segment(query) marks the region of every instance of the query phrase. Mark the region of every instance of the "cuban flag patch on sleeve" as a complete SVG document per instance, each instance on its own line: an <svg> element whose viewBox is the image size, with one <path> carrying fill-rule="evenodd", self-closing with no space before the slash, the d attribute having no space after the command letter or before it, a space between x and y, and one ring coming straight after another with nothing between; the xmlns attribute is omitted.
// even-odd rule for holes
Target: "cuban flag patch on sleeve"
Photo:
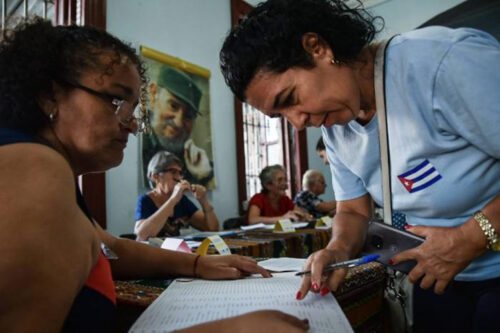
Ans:
<svg viewBox="0 0 500 333"><path fill-rule="evenodd" d="M438 172L434 166L427 159L415 167L410 170L398 175L398 178L409 193L413 193L424 189L439 181L442 177Z"/></svg>

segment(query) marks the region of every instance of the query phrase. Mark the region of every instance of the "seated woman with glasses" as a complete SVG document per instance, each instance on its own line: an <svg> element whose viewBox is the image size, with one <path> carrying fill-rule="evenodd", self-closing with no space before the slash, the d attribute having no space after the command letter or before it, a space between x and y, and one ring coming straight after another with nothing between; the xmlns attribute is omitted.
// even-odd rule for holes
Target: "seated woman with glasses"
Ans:
<svg viewBox="0 0 500 333"><path fill-rule="evenodd" d="M327 215L332 216L335 214L336 204L335 200L327 202L324 201L320 198L318 196L325 193L326 185L325 179L322 173L316 170L307 170L303 176L302 182L303 190L296 195L293 202L298 206L309 212L315 219Z"/></svg>
<svg viewBox="0 0 500 333"><path fill-rule="evenodd" d="M152 191L139 197L136 207L136 222L134 231L137 236L137 240L146 240L150 237L165 237L178 236L180 233L179 228L191 225L197 229L207 231L215 231L219 229L219 222L212 206L206 197L206 188L201 185L192 185L183 179L182 162L176 155L166 151L158 151L151 159L148 165L147 175ZM183 194L187 191L191 191L202 207L201 211Z"/></svg>
<svg viewBox="0 0 500 333"><path fill-rule="evenodd" d="M285 194L288 187L288 182L284 168L280 165L272 165L264 168L259 175L262 187L261 192L254 195L249 202L247 216L247 224L266 223L271 224L283 219L289 219L293 221L306 221L312 218L310 214L294 204L292 200Z"/></svg>
<svg viewBox="0 0 500 333"><path fill-rule="evenodd" d="M78 175L108 170L121 164L129 135L145 128L137 117L145 113L146 79L143 63L133 49L106 32L89 27L73 26L52 26L51 22L36 19L23 22L11 31L0 31L0 115L0 250L2 256L0 263L0 332L112 332L117 299L113 279L132 279L192 276L208 279L236 279L256 272L268 278L270 274L250 258L235 255L221 256L203 256L165 250L126 239L114 237L101 228L91 215L78 187ZM188 332L240 332L259 329L269 331L277 326L287 331L296 326L304 332L308 325L295 318L275 311L260 311L188 328ZM139 113L134 115L135 105L140 105Z"/></svg>

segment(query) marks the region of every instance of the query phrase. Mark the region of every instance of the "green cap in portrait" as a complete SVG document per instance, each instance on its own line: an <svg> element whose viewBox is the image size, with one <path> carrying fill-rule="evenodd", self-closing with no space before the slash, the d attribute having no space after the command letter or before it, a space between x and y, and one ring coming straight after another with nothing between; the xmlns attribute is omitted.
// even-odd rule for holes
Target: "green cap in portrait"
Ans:
<svg viewBox="0 0 500 333"><path fill-rule="evenodd" d="M166 89L177 97L181 99L193 108L195 115L199 114L199 104L202 94L200 89L189 76L182 72L173 68L162 66L158 78L158 85Z"/></svg>

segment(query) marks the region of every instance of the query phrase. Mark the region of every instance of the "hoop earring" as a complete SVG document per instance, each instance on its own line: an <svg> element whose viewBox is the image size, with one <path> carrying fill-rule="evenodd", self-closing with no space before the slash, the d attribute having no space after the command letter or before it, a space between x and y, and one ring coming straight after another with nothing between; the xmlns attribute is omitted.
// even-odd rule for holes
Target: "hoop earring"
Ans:
<svg viewBox="0 0 500 333"><path fill-rule="evenodd" d="M49 115L49 118L50 122L53 122L56 117L57 114L55 110L53 113L52 111Z"/></svg>
<svg viewBox="0 0 500 333"><path fill-rule="evenodd" d="M334 58L331 59L331 64L336 65L340 65L341 63L342 62Z"/></svg>

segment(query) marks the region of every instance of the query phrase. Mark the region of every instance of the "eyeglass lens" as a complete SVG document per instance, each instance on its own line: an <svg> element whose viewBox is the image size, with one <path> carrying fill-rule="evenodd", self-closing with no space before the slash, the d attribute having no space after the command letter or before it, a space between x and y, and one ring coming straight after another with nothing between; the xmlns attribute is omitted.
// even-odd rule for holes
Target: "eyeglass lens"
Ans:
<svg viewBox="0 0 500 333"><path fill-rule="evenodd" d="M116 114L122 124L127 125L135 119L137 122L137 128L136 133L141 132L146 132L148 128L147 124L147 120L143 119L140 110L139 106L135 106L129 102L124 99L117 107Z"/></svg>

